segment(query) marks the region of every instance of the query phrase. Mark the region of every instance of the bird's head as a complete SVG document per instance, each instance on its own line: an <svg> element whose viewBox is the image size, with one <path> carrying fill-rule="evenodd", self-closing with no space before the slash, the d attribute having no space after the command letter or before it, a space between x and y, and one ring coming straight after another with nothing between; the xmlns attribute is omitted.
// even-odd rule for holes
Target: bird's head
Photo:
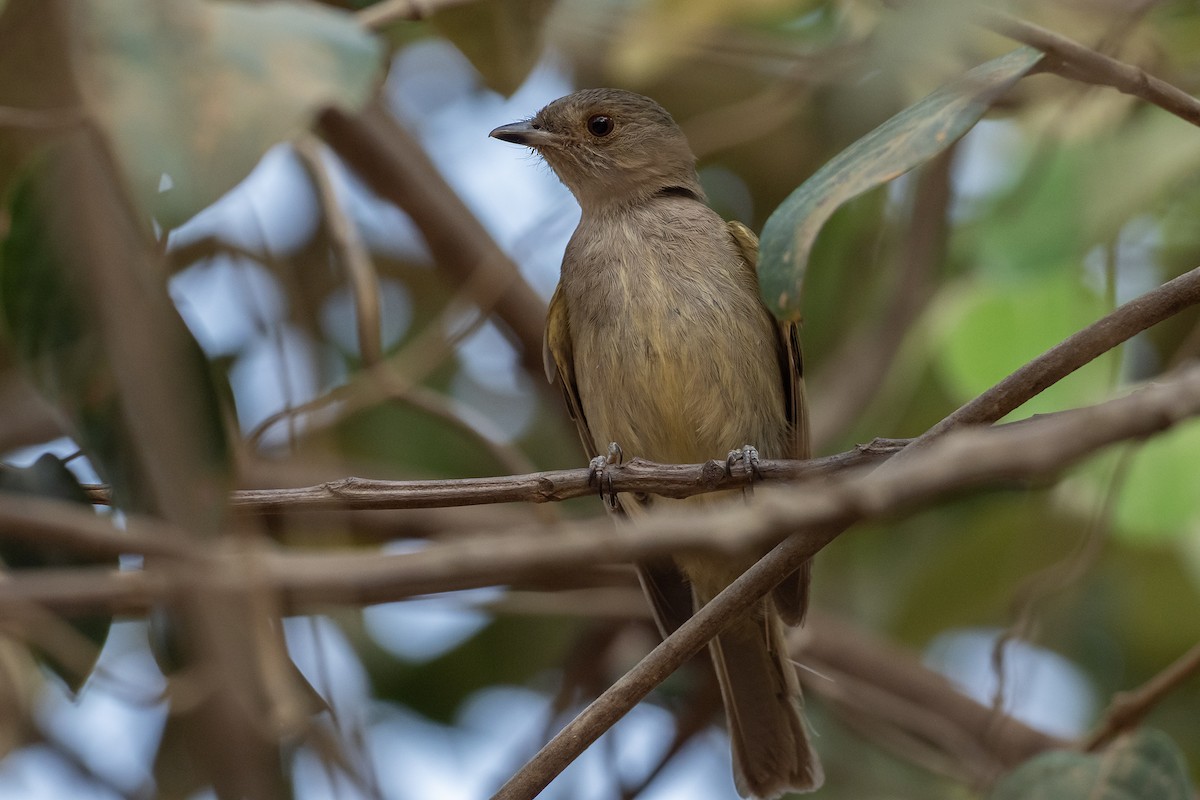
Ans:
<svg viewBox="0 0 1200 800"><path fill-rule="evenodd" d="M668 112L649 97L618 89L585 89L553 101L528 120L498 127L489 136L529 147L539 153L586 210L634 203L665 190L679 190L704 198L695 170L695 159L685 137Z"/></svg>

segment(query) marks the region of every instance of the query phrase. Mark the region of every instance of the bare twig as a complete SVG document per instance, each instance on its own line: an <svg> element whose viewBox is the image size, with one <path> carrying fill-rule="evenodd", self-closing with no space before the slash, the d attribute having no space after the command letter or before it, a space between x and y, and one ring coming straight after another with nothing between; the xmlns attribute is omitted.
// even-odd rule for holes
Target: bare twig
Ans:
<svg viewBox="0 0 1200 800"><path fill-rule="evenodd" d="M1163 698L1186 680L1200 671L1200 644L1198 644L1138 689L1115 695L1106 712L1100 727L1086 741L1084 748L1089 751L1098 750L1121 733L1137 725Z"/></svg>
<svg viewBox="0 0 1200 800"><path fill-rule="evenodd" d="M490 477L438 480L383 481L351 477L308 487L235 491L231 498L232 508L247 513L263 513L335 510L385 510L452 507L483 504L518 502L545 503L589 495L598 492L587 468ZM605 475L616 491L643 491L674 498L747 486L753 478L740 472L728 474L723 460L687 465L660 464L636 458L607 468ZM856 466L878 463L902 449L910 440L880 439L839 454L811 460L762 460L753 479L765 482L792 481L840 472ZM109 503L108 490L102 486L85 487L94 503Z"/></svg>
<svg viewBox="0 0 1200 800"><path fill-rule="evenodd" d="M1196 268L1129 302L1050 349L951 414L912 443L921 447L959 426L996 421L1054 383L1124 341L1200 301L1200 268ZM411 508L514 501L543 502L581 496L592 491L583 469L504 477L445 481L388 483L351 478L335 483L302 489L262 490L234 495L235 507L261 512L292 508ZM637 490L677 497L741 485L742 478L726 476L715 464L672 466L658 465L636 460L609 469L617 491ZM833 471L866 461L879 461L895 452L904 441L880 440L863 449L806 463L763 461L764 479L796 479L809 474ZM95 492L93 499L101 503L103 495Z"/></svg>
<svg viewBox="0 0 1200 800"><path fill-rule="evenodd" d="M1200 266L1126 303L1096 322L1073 335L1021 367L990 389L961 407L917 438L908 449L913 450L923 447L950 431L963 426L995 422L1064 377L1144 330L1200 302Z"/></svg>
<svg viewBox="0 0 1200 800"><path fill-rule="evenodd" d="M382 358L380 293L377 273L356 226L341 207L329 170L324 162L318 141L313 136L303 136L294 143L294 149L312 176L333 247L344 270L353 292L359 351L363 363L369 366L379 363Z"/></svg>
<svg viewBox="0 0 1200 800"><path fill-rule="evenodd" d="M526 369L535 377L544 374L541 352L546 303L528 286L513 263L446 182L416 141L377 104L357 117L333 109L323 112L318 123L321 135L336 153L371 189L406 212L422 234L432 254L451 282L467 287L478 285L470 280L477 271L491 271L505 288L495 302L496 315L503 321ZM481 305L493 302L491 296L479 299ZM562 406L557 397L553 401L554 409ZM540 379L535 384L546 386Z"/></svg>
<svg viewBox="0 0 1200 800"><path fill-rule="evenodd" d="M1151 75L1139 68L1107 56L1059 34L1004 13L992 10L981 10L982 24L1004 36L1029 45L1048 55L1039 68L1081 82L1112 87L1124 93L1141 98L1195 125L1200 125L1200 101L1177 87Z"/></svg>

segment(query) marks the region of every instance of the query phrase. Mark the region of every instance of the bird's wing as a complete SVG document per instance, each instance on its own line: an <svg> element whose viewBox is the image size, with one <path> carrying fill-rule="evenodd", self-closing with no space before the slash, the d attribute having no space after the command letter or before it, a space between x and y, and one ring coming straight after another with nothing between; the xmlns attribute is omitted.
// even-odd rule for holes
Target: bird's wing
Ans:
<svg viewBox="0 0 1200 800"><path fill-rule="evenodd" d="M583 410L575 377L573 353L569 320L566 303L563 297L560 285L554 292L549 305L543 345L543 362L548 380L552 383L558 378L569 414L575 422L583 446L590 459L598 454L597 447L589 429Z"/></svg>
<svg viewBox="0 0 1200 800"><path fill-rule="evenodd" d="M794 322L777 321L777 355L779 362L790 436L788 458L804 459L811 457L811 450L808 411L803 378L803 361L799 338L798 324ZM775 603L783 618L789 625L797 625L803 621L807 609L811 564L809 560L775 588L774 595ZM743 224L733 221L728 223L729 231L745 262L757 281L758 240L754 233Z"/></svg>
<svg viewBox="0 0 1200 800"><path fill-rule="evenodd" d="M788 457L799 459L810 458L809 420L803 380L803 362L797 323L779 321L777 325L777 351L784 394L785 407L791 436ZM742 223L732 220L727 225L733 239L757 283L757 268L758 240L754 233Z"/></svg>
<svg viewBox="0 0 1200 800"><path fill-rule="evenodd" d="M585 417L575 377L569 315L560 288L555 291L549 304L543 351L544 365L548 379L553 383L557 377L561 386L570 416L574 420L585 451L591 459L600 454ZM656 622L664 637L675 630L692 614L692 599L690 590L678 569L670 558L639 562L635 565L645 593L651 604ZM636 498L627 503L618 500L611 508L618 515L634 512L642 507Z"/></svg>

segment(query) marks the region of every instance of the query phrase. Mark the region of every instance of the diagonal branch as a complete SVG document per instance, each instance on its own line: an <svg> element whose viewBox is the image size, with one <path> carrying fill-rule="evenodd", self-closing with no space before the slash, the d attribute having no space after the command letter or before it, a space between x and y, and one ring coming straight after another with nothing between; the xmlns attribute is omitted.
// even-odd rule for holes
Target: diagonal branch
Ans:
<svg viewBox="0 0 1200 800"><path fill-rule="evenodd" d="M333 109L326 110L319 119L318 130L329 146L371 189L407 213L419 229L437 263L451 281L466 288L480 285L471 279L479 272L491 273L505 287L495 302L495 314L502 320L525 368L533 375L543 375L541 348L546 304L524 280L518 269L448 184L414 139L378 105L355 117ZM482 306L493 301L491 297L480 298ZM555 397L554 408L561 406Z"/></svg>
<svg viewBox="0 0 1200 800"><path fill-rule="evenodd" d="M1112 58L1071 39L1041 27L998 11L986 10L982 12L982 24L997 33L1040 50L1049 57L1040 68L1080 82L1112 87L1124 93L1141 98L1195 125L1200 125L1200 101L1174 85L1148 74L1139 68Z"/></svg>
<svg viewBox="0 0 1200 800"><path fill-rule="evenodd" d="M1105 713L1101 727L1086 740L1085 749L1089 751L1097 751L1122 732L1135 726L1168 694L1189 678L1200 672L1200 644L1196 644L1186 653L1138 689L1116 695Z"/></svg>
<svg viewBox="0 0 1200 800"><path fill-rule="evenodd" d="M909 450L921 448L950 431L966 425L993 423L1066 376L1139 333L1195 304L1200 303L1200 266L1126 303L1091 325L1076 333L1021 367L990 389L961 407L916 439Z"/></svg>

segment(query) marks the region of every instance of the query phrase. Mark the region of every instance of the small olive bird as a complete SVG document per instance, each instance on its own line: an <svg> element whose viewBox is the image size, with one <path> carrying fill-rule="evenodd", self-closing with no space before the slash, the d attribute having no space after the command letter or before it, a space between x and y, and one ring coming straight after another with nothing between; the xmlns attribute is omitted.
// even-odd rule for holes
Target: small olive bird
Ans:
<svg viewBox="0 0 1200 800"><path fill-rule="evenodd" d="M560 281L550 303L543 355L548 377L559 380L586 450L593 458L618 451L665 463L693 463L728 454L731 461L809 457L808 428L796 326L777 323L759 299L756 271L757 239L744 225L726 222L708 206L686 137L666 110L648 97L612 88L579 91L550 103L529 120L496 128L489 136L535 149L574 195L583 211L565 252ZM737 789L742 795L768 799L789 791L812 791L821 785L824 774L808 739L796 670L786 651L783 623L801 624L807 605L809 568L807 564L709 643L726 710ZM639 573L664 636L755 563L756 553L739 559L690 553L670 563L640 564ZM666 498L621 495L618 501L627 514ZM673 502L707 503L711 495Z"/></svg>

